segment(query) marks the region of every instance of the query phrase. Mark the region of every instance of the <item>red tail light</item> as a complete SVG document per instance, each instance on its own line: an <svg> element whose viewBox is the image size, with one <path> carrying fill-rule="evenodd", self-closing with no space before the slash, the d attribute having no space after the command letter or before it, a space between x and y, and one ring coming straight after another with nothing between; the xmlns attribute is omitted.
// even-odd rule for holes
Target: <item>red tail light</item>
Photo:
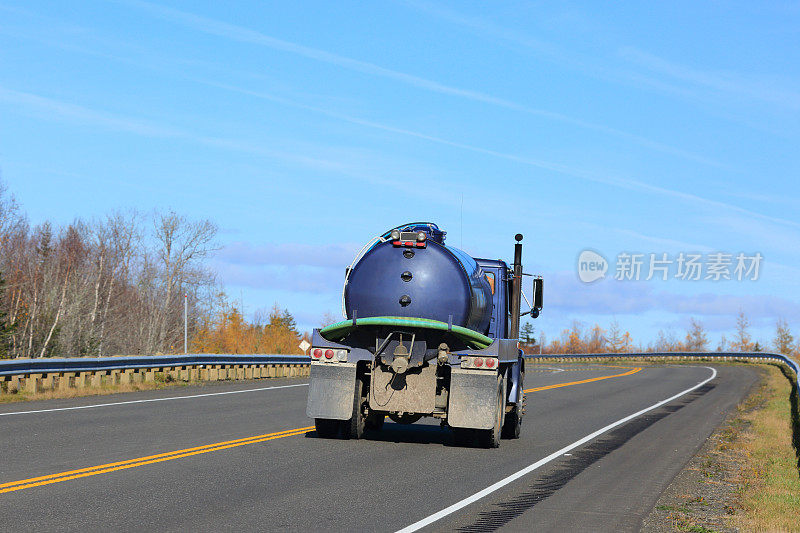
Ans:
<svg viewBox="0 0 800 533"><path fill-rule="evenodd" d="M481 367L483 364L483 359L481 358L475 358L473 361L474 366L477 367Z"/></svg>
<svg viewBox="0 0 800 533"><path fill-rule="evenodd" d="M313 357L316 358L321 358L323 354L323 351L320 349L314 349L313 352Z"/></svg>
<svg viewBox="0 0 800 533"><path fill-rule="evenodd" d="M332 359L334 355L334 351L330 349L329 349L325 351L325 355L326 359Z"/></svg>
<svg viewBox="0 0 800 533"><path fill-rule="evenodd" d="M489 368L493 368L495 364L495 360L490 358L486 359L486 367Z"/></svg>

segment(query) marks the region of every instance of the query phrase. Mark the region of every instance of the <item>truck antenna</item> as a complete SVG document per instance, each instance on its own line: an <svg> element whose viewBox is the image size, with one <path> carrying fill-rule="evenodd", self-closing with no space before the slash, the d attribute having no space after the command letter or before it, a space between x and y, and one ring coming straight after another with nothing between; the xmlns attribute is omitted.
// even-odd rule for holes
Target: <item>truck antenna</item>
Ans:
<svg viewBox="0 0 800 533"><path fill-rule="evenodd" d="M463 204L464 196L462 191L461 195L460 214L460 233L461 237L460 248L463 249Z"/></svg>

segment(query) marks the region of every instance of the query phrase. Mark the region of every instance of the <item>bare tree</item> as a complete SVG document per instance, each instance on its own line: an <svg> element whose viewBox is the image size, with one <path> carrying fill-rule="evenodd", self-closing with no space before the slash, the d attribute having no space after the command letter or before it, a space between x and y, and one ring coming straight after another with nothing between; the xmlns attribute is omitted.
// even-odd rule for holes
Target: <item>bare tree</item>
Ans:
<svg viewBox="0 0 800 533"><path fill-rule="evenodd" d="M735 340L731 343L731 347L734 351L745 352L753 351L754 346L749 331L749 322L743 310L737 316Z"/></svg>
<svg viewBox="0 0 800 533"><path fill-rule="evenodd" d="M151 348L155 350L164 350L170 341L174 341L175 333L180 327L180 315L174 312L175 304L181 293L213 281L213 274L203 266L202 261L215 248L213 242L218 228L209 220L193 222L171 211L155 217L155 237L158 246L157 257L162 287L163 298L159 307L157 321L158 326L153 332Z"/></svg>
<svg viewBox="0 0 800 533"><path fill-rule="evenodd" d="M0 292L0 330L2 334L2 356L31 357L122 354L143 354L167 351L182 343L183 293L190 294L190 333L197 329L200 316L218 304L218 288L205 262L212 249L216 228L209 220L193 221L173 213L152 214L149 232L145 217L135 212L119 212L89 223L79 220L59 229L47 221L32 229L0 182L0 277L5 281Z"/></svg>
<svg viewBox="0 0 800 533"><path fill-rule="evenodd" d="M708 343L708 339L702 323L694 318L690 318L690 327L687 332L686 339L684 344L687 351L696 352L703 352L707 350Z"/></svg>

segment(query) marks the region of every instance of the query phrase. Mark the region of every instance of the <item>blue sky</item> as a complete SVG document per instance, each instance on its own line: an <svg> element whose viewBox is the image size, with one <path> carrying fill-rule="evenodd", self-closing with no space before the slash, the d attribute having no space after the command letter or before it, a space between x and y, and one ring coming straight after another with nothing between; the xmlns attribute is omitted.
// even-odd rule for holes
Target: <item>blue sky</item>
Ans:
<svg viewBox="0 0 800 533"><path fill-rule="evenodd" d="M478 256L510 259L514 233L525 233L526 269L546 276L546 309L535 325L552 338L573 320L605 326L615 318L639 340L653 339L660 328L682 335L690 316L703 320L714 341L731 331L740 308L749 315L757 336L767 341L779 316L800 329L800 184L800 6L796 3L669 3L351 2L41 2L0 0L0 173L34 223L49 219L62 223L123 208L172 208L189 216L212 218L221 228L214 266L227 289L251 312L276 302L294 312L303 328L315 327L325 312L337 312L344 269L362 242L394 225L411 220L432 220L448 232L448 242ZM759 252L764 256L758 281L577 281L576 258L587 247L612 260L620 253Z"/></svg>

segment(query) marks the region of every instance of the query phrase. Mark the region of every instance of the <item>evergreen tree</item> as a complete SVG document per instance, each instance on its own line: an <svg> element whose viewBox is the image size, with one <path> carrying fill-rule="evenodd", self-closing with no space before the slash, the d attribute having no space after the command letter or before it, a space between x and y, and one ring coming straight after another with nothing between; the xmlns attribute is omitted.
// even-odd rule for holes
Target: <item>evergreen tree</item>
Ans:
<svg viewBox="0 0 800 533"><path fill-rule="evenodd" d="M521 333L520 337L523 343L527 345L535 344L535 328L530 322L526 322L521 329Z"/></svg>

